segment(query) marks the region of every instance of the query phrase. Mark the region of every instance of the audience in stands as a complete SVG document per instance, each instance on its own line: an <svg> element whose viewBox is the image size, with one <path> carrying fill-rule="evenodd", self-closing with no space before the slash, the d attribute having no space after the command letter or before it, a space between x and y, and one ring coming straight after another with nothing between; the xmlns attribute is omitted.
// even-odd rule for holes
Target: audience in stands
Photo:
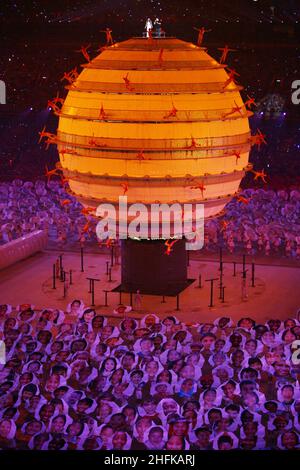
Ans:
<svg viewBox="0 0 300 470"><path fill-rule="evenodd" d="M298 449L300 432L300 355L297 341L300 337L300 324L298 319L290 318L283 321L271 319L262 325L249 318L241 318L236 324L229 318L219 318L212 323L184 324L171 315L161 320L154 314L148 314L139 321L127 316L121 317L114 314L110 319L91 308L86 308L80 300L75 299L64 311L49 309L37 312L32 305L21 305L15 308L5 304L0 307L0 337L6 344L6 361L0 368L0 449L83 449L90 450L165 449L169 450Z"/></svg>

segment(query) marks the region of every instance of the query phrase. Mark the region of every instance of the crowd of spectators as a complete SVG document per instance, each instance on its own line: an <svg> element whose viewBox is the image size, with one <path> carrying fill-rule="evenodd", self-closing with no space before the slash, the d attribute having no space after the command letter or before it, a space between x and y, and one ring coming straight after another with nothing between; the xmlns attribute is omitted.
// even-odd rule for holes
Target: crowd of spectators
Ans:
<svg viewBox="0 0 300 470"><path fill-rule="evenodd" d="M5 304L0 307L0 336L6 344L6 362L0 366L0 449L110 449L118 450L165 449L169 450L298 449L300 428L299 347L300 328L298 319L292 318L281 321L275 318L261 325L250 318L241 318L236 324L228 317L217 318L214 322L192 324L181 322L172 314L160 320L155 314L148 314L138 321L128 316L130 308L120 304L114 312L117 316L108 318L91 308L86 308L81 301L74 299L64 311L46 308L37 312L31 304L14 307Z"/></svg>

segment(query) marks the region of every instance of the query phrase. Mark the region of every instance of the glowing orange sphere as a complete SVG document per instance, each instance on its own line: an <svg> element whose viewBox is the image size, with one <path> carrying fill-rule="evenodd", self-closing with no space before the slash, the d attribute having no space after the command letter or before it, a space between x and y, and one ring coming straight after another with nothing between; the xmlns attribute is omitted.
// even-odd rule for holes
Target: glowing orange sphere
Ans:
<svg viewBox="0 0 300 470"><path fill-rule="evenodd" d="M189 203L202 202L205 206L205 217L211 217L219 213L237 190L248 163L250 144L249 116L240 94L241 87L231 79L224 66L208 55L205 49L174 38L162 38L156 39L134 38L109 47L84 67L77 79L68 87L69 91L60 114L58 133L58 146L62 168L72 191L84 204L96 206L101 202L118 203L118 198L127 187L128 202L159 203Z"/></svg>

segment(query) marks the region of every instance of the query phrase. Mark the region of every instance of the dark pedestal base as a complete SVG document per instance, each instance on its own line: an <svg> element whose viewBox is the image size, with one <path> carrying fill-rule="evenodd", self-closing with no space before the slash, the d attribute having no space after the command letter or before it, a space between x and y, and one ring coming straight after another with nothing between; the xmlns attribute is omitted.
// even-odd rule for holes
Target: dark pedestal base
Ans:
<svg viewBox="0 0 300 470"><path fill-rule="evenodd" d="M153 295L176 295L187 287L192 281L187 279L187 252L185 248L185 239L179 240L174 244L170 255L165 254L166 250L165 242L162 240L148 240L138 241L130 240L122 240L121 254L122 260L121 285L117 289L123 292L135 292L138 290L142 293Z"/></svg>

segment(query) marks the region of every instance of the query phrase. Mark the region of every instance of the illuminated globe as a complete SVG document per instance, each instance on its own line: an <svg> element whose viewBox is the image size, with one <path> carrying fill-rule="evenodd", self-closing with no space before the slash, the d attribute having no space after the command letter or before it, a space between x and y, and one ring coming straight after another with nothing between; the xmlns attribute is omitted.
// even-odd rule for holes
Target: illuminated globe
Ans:
<svg viewBox="0 0 300 470"><path fill-rule="evenodd" d="M117 222L123 222L122 215L118 212L120 196L127 194L128 205L143 202L148 223L152 204L167 204L179 207L180 213L173 216L173 222L180 221L187 211L181 212L183 204L190 204L193 208L198 203L204 204L204 218L216 216L237 191L248 163L250 145L249 114L240 95L241 87L235 83L233 73L227 74L225 67L208 55L205 49L177 39L161 38L134 38L105 48L101 54L89 63L83 65L83 70L73 83L68 86L69 91L61 110L57 138L62 169L69 182L71 192L85 205L96 208L102 203L112 203L116 211ZM121 284L113 290L132 293L138 290L143 294L177 296L194 280L188 279L186 243L184 238L177 240L171 256L165 256L170 237L161 232L162 225L160 219L156 222L159 230L158 240L148 233L140 237L130 236L122 242L121 255L122 259ZM185 236L199 231L190 225L190 233L184 232ZM174 237L182 235L180 222L180 233L173 231Z"/></svg>
<svg viewBox="0 0 300 470"><path fill-rule="evenodd" d="M248 163L250 134L248 118L251 113L245 109L240 93L242 87L231 81L225 67L209 56L204 48L173 38L148 39L144 38L135 38L110 46L89 63L83 65L83 70L73 84L68 86L69 91L61 111L58 130L58 146L62 168L74 195L86 205L97 207L102 201L117 204L119 196L126 192L128 203L141 202L147 205L154 203L203 203L205 207L205 217L212 217L219 213L237 190Z"/></svg>

